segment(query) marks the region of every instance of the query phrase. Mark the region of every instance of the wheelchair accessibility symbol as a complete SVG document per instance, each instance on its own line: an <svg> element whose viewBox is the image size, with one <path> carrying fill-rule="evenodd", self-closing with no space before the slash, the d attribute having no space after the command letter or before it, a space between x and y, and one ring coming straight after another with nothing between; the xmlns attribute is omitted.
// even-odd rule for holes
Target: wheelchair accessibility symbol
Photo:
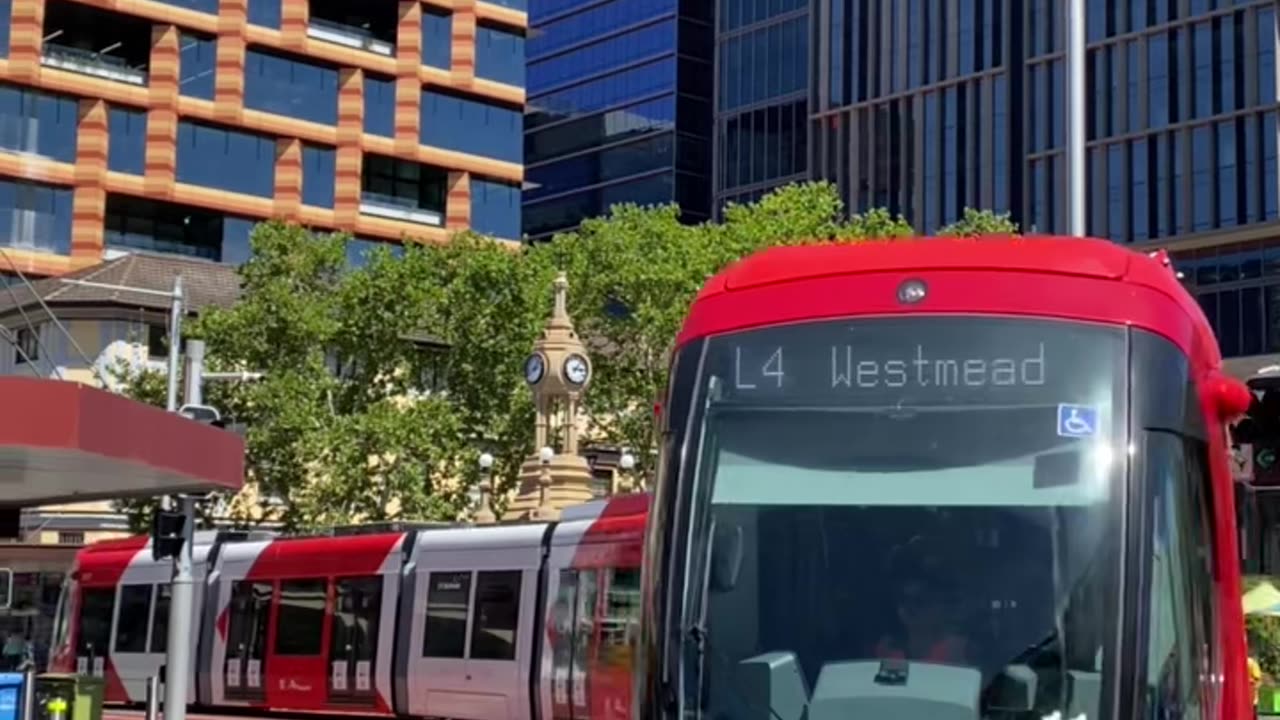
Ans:
<svg viewBox="0 0 1280 720"><path fill-rule="evenodd" d="M1091 437L1097 434L1099 415L1097 408L1089 405L1059 404L1057 415L1057 432L1058 436L1076 438Z"/></svg>

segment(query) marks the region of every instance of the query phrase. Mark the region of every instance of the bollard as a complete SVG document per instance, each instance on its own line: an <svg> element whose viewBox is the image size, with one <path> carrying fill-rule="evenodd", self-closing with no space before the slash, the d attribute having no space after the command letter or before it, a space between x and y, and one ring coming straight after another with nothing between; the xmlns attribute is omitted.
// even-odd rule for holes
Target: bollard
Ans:
<svg viewBox="0 0 1280 720"><path fill-rule="evenodd" d="M56 696L48 700L47 707L49 720L67 720L68 703L64 698Z"/></svg>
<svg viewBox="0 0 1280 720"><path fill-rule="evenodd" d="M36 720L35 706L36 688L36 673L34 667L29 667L24 671L23 686L23 691L21 697L21 704L19 720Z"/></svg>
<svg viewBox="0 0 1280 720"><path fill-rule="evenodd" d="M146 693L145 720L158 720L159 716L160 688L159 690L159 677L154 675L147 678Z"/></svg>

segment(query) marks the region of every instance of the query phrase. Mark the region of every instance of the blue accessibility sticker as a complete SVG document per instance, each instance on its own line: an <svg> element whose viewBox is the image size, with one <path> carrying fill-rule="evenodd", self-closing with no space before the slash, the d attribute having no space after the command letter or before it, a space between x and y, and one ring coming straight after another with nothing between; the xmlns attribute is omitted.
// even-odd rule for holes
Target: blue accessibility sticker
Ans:
<svg viewBox="0 0 1280 720"><path fill-rule="evenodd" d="M1097 406L1072 404L1059 404L1057 415L1057 432L1058 436L1078 438L1091 437L1098 433L1099 414Z"/></svg>

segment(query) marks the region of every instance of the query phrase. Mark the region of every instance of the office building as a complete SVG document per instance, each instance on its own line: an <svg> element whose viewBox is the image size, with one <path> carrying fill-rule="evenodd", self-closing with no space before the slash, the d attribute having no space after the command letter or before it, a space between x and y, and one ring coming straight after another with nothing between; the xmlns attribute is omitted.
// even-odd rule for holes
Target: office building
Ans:
<svg viewBox="0 0 1280 720"><path fill-rule="evenodd" d="M573 230L583 219L605 214L612 205L625 202L652 204L678 202L687 221L699 221L710 217L710 149L713 36L711 1L697 0L532 0L529 9L530 37L527 47L528 103L525 118L525 152L524 231L530 241L545 240L558 231Z"/></svg>
<svg viewBox="0 0 1280 720"><path fill-rule="evenodd" d="M716 208L731 200L750 200L791 179L822 178L836 183L848 208L885 207L902 214L926 234L959 217L965 206L1010 212L1026 232L1065 232L1063 4L1051 0L820 0L811 6L791 0L720 0L717 37ZM1087 0L1088 233L1123 244L1169 248L1219 334L1225 355L1254 356L1280 352L1280 171L1277 167L1277 4L1272 0ZM805 123L794 116L804 102Z"/></svg>
<svg viewBox="0 0 1280 720"><path fill-rule="evenodd" d="M108 4L75 0L0 0L0 219L0 266L40 275L60 274L99 263L114 250L149 249L236 264L248 256L247 237L253 222L280 216L319 229L348 231L363 242L438 241L465 227L511 241L519 237L523 52L526 17L522 0L131 0Z"/></svg>
<svg viewBox="0 0 1280 720"><path fill-rule="evenodd" d="M779 186L809 178L810 82L810 50L816 29L812 28L808 2L804 0L717 0L716 71L715 103L714 208L717 212L728 202L752 202Z"/></svg>

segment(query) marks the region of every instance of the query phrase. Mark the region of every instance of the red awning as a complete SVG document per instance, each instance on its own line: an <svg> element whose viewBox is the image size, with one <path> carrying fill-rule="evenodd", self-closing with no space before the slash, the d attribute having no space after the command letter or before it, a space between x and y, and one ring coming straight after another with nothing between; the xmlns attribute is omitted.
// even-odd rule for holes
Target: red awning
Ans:
<svg viewBox="0 0 1280 720"><path fill-rule="evenodd" d="M124 397L73 382L0 376L0 506L29 506L42 504L241 488L244 474L244 443L240 435L194 421Z"/></svg>

